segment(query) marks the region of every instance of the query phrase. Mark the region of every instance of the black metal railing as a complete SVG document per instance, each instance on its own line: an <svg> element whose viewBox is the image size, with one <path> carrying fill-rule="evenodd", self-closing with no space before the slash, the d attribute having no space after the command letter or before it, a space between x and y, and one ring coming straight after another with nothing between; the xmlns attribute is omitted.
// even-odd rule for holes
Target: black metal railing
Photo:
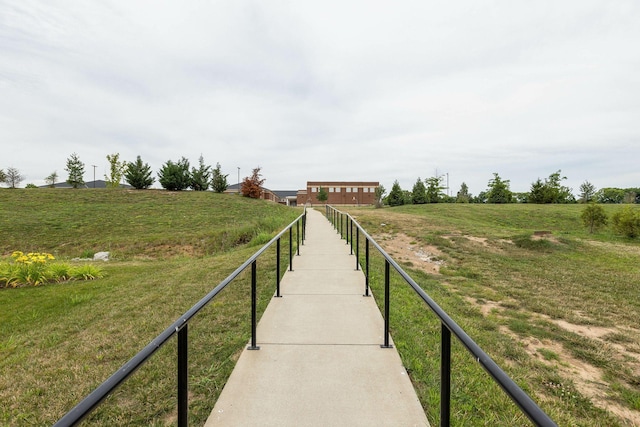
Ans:
<svg viewBox="0 0 640 427"><path fill-rule="evenodd" d="M340 235L345 237L347 244L351 244L351 254L354 248L354 226L356 231L356 269L360 269L360 233L366 238L364 263L365 285L365 296L369 296L369 287L370 245L374 246L385 260L384 275L384 341L380 347L389 348L390 267L394 268L399 274L413 289L439 319L441 323L441 354L440 421L440 426L449 426L451 409L451 334L455 336L473 356L476 360L530 420L537 426L556 426L555 422L505 373L467 334L438 304L429 297L426 293L349 214L340 211L331 206L326 205L326 216Z"/></svg>
<svg viewBox="0 0 640 427"><path fill-rule="evenodd" d="M190 320L206 306L224 289L246 269L251 265L251 296L252 300L251 341L248 350L259 350L256 344L257 304L257 260L271 245L276 244L276 297L280 297L280 257L281 253L280 242L282 236L289 232L289 270L293 272L293 229L296 228L297 255L300 255L300 245L304 244L306 224L306 207L303 213L260 249L183 315L154 339L145 347L58 421L54 426L59 427L77 425L96 408L114 391L177 333L177 421L179 427L188 427L188 325Z"/></svg>

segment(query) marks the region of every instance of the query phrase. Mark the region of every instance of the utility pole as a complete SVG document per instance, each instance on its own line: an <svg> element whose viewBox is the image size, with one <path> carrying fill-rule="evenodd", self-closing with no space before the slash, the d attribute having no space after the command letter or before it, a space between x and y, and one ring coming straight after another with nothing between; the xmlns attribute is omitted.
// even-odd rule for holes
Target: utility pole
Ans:
<svg viewBox="0 0 640 427"><path fill-rule="evenodd" d="M238 183L237 194L240 195L240 167L237 167L238 173Z"/></svg>
<svg viewBox="0 0 640 427"><path fill-rule="evenodd" d="M96 165L92 165L93 169L93 188L96 188L96 180L95 171L97 166Z"/></svg>

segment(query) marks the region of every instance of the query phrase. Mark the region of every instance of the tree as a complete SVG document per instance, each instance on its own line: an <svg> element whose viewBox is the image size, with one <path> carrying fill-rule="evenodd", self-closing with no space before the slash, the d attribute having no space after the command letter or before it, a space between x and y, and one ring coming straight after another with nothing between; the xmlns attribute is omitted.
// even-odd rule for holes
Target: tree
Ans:
<svg viewBox="0 0 640 427"><path fill-rule="evenodd" d="M386 191L385 187L381 185L377 187L376 187L374 192L375 202L375 207L380 209L383 205L383 201Z"/></svg>
<svg viewBox="0 0 640 427"><path fill-rule="evenodd" d="M84 178L83 180L85 164L79 159L78 155L74 152L67 160L65 169L68 173L67 183L76 189L84 184Z"/></svg>
<svg viewBox="0 0 640 427"><path fill-rule="evenodd" d="M14 189L24 180L24 176L20 174L19 170L14 167L9 167L6 172L4 181L10 186L8 187Z"/></svg>
<svg viewBox="0 0 640 427"><path fill-rule="evenodd" d="M205 191L209 188L210 182L211 170L211 166L205 165L204 160L202 155L198 159L199 165L198 169L192 167L191 176L191 180L190 187L195 191Z"/></svg>
<svg viewBox="0 0 640 427"><path fill-rule="evenodd" d="M586 206L581 215L581 218L584 226L589 228L589 232L592 233L597 229L607 224L608 220L607 216L602 206L595 204L591 203Z"/></svg>
<svg viewBox="0 0 640 427"><path fill-rule="evenodd" d="M625 206L623 209L613 214L612 219L612 225L615 232L630 238L634 238L640 235L640 212L630 206Z"/></svg>
<svg viewBox="0 0 640 427"><path fill-rule="evenodd" d="M603 188L598 190L595 196L597 203L614 204L618 204L623 202L625 194L625 192L623 189L615 188Z"/></svg>
<svg viewBox="0 0 640 427"><path fill-rule="evenodd" d="M317 197L318 201L322 203L324 203L327 201L328 197L328 195L327 190L322 187L320 187L319 190Z"/></svg>
<svg viewBox="0 0 640 427"><path fill-rule="evenodd" d="M422 180L418 176L418 178L412 189L412 204L423 204L427 203L427 197L426 188Z"/></svg>
<svg viewBox="0 0 640 427"><path fill-rule="evenodd" d="M57 171L53 171L50 175L45 178L45 181L50 188L55 188L55 185L57 181L58 177Z"/></svg>
<svg viewBox="0 0 640 427"><path fill-rule="evenodd" d="M510 203L513 197L509 187L510 183L510 180L503 180L497 173L493 173L494 177L488 182L488 190L486 195L487 199L487 203L497 203L495 204Z"/></svg>
<svg viewBox="0 0 640 427"><path fill-rule="evenodd" d="M127 162L127 167L124 173L124 176L127 183L136 189L147 189L155 182L155 178L151 176L152 172L150 167L147 163L143 163L140 155L138 155L135 162Z"/></svg>
<svg viewBox="0 0 640 427"><path fill-rule="evenodd" d="M391 206L399 206L405 204L405 199L403 191L400 186L397 180L395 180L392 187L387 199L387 203Z"/></svg>
<svg viewBox="0 0 640 427"><path fill-rule="evenodd" d="M463 182L460 189L457 194L456 199L456 203L470 203L472 197L468 190L468 187L465 182Z"/></svg>
<svg viewBox="0 0 640 427"><path fill-rule="evenodd" d="M1 169L0 170L0 184L5 183L6 181L6 176L5 172Z"/></svg>
<svg viewBox="0 0 640 427"><path fill-rule="evenodd" d="M442 177L431 177L425 180L427 185L426 188L427 203L437 203L441 201L442 191L445 188L441 186L442 181Z"/></svg>
<svg viewBox="0 0 640 427"><path fill-rule="evenodd" d="M124 175L127 168L127 161L119 161L119 152L111 155L107 155L106 157L110 164L110 176L105 175L105 179L107 188L119 188Z"/></svg>
<svg viewBox="0 0 640 427"><path fill-rule="evenodd" d="M596 191L595 186L588 181L581 184L579 189L580 191L579 199L581 203L588 203L592 201L595 195Z"/></svg>
<svg viewBox="0 0 640 427"><path fill-rule="evenodd" d="M243 196L257 199L261 197L262 193L262 186L265 180L266 179L261 178L261 166L253 169L251 177L245 177L241 185L241 192Z"/></svg>
<svg viewBox="0 0 640 427"><path fill-rule="evenodd" d="M227 177L229 175L223 175L221 170L221 166L218 162L212 172L211 187L213 191L218 193L222 193L228 189Z"/></svg>
<svg viewBox="0 0 640 427"><path fill-rule="evenodd" d="M181 191L187 189L191 182L191 178L189 170L189 161L183 157L175 163L170 160L165 163L158 173L159 182L162 187L170 191Z"/></svg>

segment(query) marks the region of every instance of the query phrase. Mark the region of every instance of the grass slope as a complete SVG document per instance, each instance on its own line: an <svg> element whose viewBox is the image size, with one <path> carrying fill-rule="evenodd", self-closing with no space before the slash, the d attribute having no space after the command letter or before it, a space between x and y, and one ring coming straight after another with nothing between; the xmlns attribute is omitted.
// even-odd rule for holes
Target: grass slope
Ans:
<svg viewBox="0 0 640 427"><path fill-rule="evenodd" d="M380 210L349 208L361 224L387 248L393 248L394 238L401 234L408 235L416 252L420 247L439 252L444 263L439 274L429 274L420 268L420 260L404 260L407 269L421 286L561 425L601 426L638 425L640 413L640 296L638 285L640 281L640 244L605 231L591 236L580 224L582 205L423 205ZM432 423L438 423L438 409L439 323L395 273L392 277L391 327L394 339ZM453 416L456 425L529 425L527 421L459 344L454 343ZM376 256L372 275L374 293L382 296L383 262ZM533 238L534 231L550 231L551 235L539 240ZM609 215L621 207L606 206Z"/></svg>
<svg viewBox="0 0 640 427"><path fill-rule="evenodd" d="M104 250L112 251L113 260L102 265L107 276L99 281L67 283L37 287L0 290L0 425L50 425L109 376L257 250L259 245L298 216L302 211L267 202L205 192L186 192L99 190L0 190L0 254L8 255L14 250L50 252L63 259ZM208 415L250 334L250 281L245 273L242 278L231 285L193 321L190 327L190 422L202 424ZM176 348L173 339L90 417L93 425L171 425L175 420L175 380ZM258 261L259 309L264 310L275 288L275 248Z"/></svg>

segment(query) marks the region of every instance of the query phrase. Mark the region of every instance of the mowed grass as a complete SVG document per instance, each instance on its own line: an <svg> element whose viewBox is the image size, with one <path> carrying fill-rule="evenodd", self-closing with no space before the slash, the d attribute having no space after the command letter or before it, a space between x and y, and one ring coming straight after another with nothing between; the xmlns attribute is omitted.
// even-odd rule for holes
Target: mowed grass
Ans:
<svg viewBox="0 0 640 427"><path fill-rule="evenodd" d="M640 425L640 242L615 235L608 228L592 235L580 223L580 213L584 207L579 205L459 205L441 204L379 209L355 208L346 209L394 255L394 238L401 234L409 236L415 249L437 251L443 264L439 274L429 274L420 268L420 260L404 261L404 267L438 304L445 309L498 364L560 425L603 426ZM391 333L431 422L439 423L439 322L397 274L392 274ZM454 338L452 386L452 421L454 425L529 425L528 421ZM383 260L376 255L373 259L372 285L378 304L382 306ZM533 236L537 230L552 233L539 241ZM605 206L609 215L622 207Z"/></svg>
<svg viewBox="0 0 640 427"><path fill-rule="evenodd" d="M0 191L0 254L7 257L13 250L50 252L64 260L104 250L111 251L112 261L98 264L107 275L101 280L0 290L0 425L51 425L219 283L257 250L264 241L295 219L302 211L268 202L206 192L173 193L157 191L16 189ZM194 319L189 328L190 344L190 422L203 424L250 335L250 273L246 273L226 289ZM174 338L96 411L90 417L91 425L174 425L176 415L176 342ZM259 311L263 311L275 290L275 247L258 260ZM288 248L287 234L282 247ZM286 255L281 270L286 270Z"/></svg>

